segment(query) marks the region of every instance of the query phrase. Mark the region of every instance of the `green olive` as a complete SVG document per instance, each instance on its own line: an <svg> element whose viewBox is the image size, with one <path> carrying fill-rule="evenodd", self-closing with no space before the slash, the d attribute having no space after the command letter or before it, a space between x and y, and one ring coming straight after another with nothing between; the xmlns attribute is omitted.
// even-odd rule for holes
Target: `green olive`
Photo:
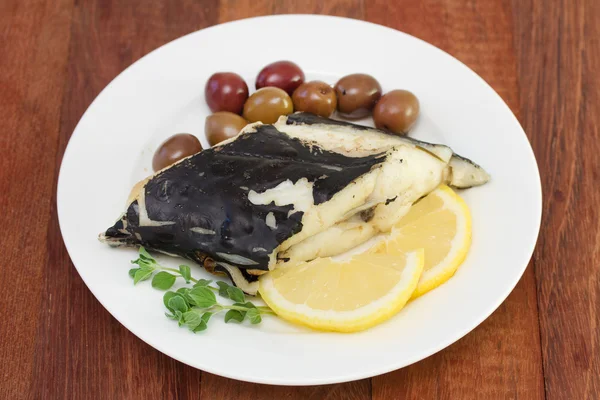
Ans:
<svg viewBox="0 0 600 400"><path fill-rule="evenodd" d="M243 115L246 120L250 122L255 122L260 121L266 124L271 124L276 122L280 116L289 114L293 112L293 105L292 100L288 94L283 90L275 87L265 87L255 92L249 97L244 105L243 111Z"/></svg>
<svg viewBox="0 0 600 400"><path fill-rule="evenodd" d="M210 145L213 146L225 140L235 136L247 125L247 121L239 115L229 112L222 111L224 112L217 112L207 117L205 123L205 133Z"/></svg>
<svg viewBox="0 0 600 400"><path fill-rule="evenodd" d="M301 84L294 92L292 98L295 110L313 113L323 117L328 117L335 111L337 102L336 93L330 85L322 81L312 81Z"/></svg>
<svg viewBox="0 0 600 400"><path fill-rule="evenodd" d="M393 90L382 97L377 103L373 111L373 116L374 122L377 128L386 130L397 134L404 135L408 133L415 123L419 114L419 102L416 96L408 90Z"/></svg>

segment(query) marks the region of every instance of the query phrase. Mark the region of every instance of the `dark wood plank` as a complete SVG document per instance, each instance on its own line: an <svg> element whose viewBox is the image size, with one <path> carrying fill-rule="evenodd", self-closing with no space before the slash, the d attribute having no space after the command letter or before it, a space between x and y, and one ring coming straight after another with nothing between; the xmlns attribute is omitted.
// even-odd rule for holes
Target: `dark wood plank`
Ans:
<svg viewBox="0 0 600 400"><path fill-rule="evenodd" d="M0 297L0 358L3 365L0 375L0 399L13 399L22 397L28 390L30 382L34 379L32 364L35 336L38 324L38 309L45 306L42 278L47 255L44 241L50 217L51 203L62 92L70 38L69 24L73 6L70 0L22 2L18 0L0 1L0 119L2 126L0 145L3 155L0 159L0 222L4 233L0 242L0 280L3 284L3 293Z"/></svg>
<svg viewBox="0 0 600 400"><path fill-rule="evenodd" d="M528 268L524 277L503 305L479 327L454 345L430 358L407 368L373 379L373 399L408 398L440 398L445 399L468 398L517 398L536 399L544 397L535 286L532 268ZM519 115L519 92L512 32L513 28L510 8L500 0L492 2L483 0L464 2L430 0L396 3L380 0L367 3L366 15L369 20L401 30L421 38L441 48L456 57L478 73L497 91L514 111Z"/></svg>
<svg viewBox="0 0 600 400"><path fill-rule="evenodd" d="M281 14L318 14L333 15L360 19L364 19L364 0L332 0L328 1L308 0L304 1L288 0L275 1L263 0L220 0L219 21L224 22L253 17L266 15Z"/></svg>
<svg viewBox="0 0 600 400"><path fill-rule="evenodd" d="M515 398L534 399L544 398L543 384L539 346L539 333L531 328L531 316L522 312L523 308L536 307L536 294L532 274L527 274L511 295L490 318L468 335L450 347L416 364L383 376L373 378L373 400L424 398L447 399L511 399ZM531 346L537 349L536 358L532 359L532 351L525 346Z"/></svg>
<svg viewBox="0 0 600 400"><path fill-rule="evenodd" d="M306 386L296 387L263 385L237 381L221 377L213 374L203 373L202 391L199 399L206 400L224 400L228 399L235 400L269 400L280 399L319 400L323 399L332 400L362 400L371 399L370 380L368 379L341 384L313 386Z"/></svg>
<svg viewBox="0 0 600 400"><path fill-rule="evenodd" d="M135 337L110 316L84 285L71 263L60 236L56 215L54 209L47 233L47 262L39 261L44 270L40 275L45 302L39 309L37 335L33 373L36 378L31 381L31 397L36 398L110 398L121 399L164 398L181 399L197 397L200 390L201 373L163 355ZM65 82L57 163L78 120L96 95L119 73L130 64L153 49L182 35L215 23L217 18L217 1L199 3L194 1L156 3L108 1L86 1L78 4L74 11L71 28L72 36L68 73ZM54 188L50 187L45 196L54 202ZM45 180L52 186L52 175Z"/></svg>
<svg viewBox="0 0 600 400"><path fill-rule="evenodd" d="M326 1L312 0L299 1L293 0L282 0L274 3L274 13L281 14L321 14L339 16L360 19L364 19L364 5L368 0L330 0Z"/></svg>
<svg viewBox="0 0 600 400"><path fill-rule="evenodd" d="M367 399L372 398L543 398L542 352L546 394L549 399L600 398L600 311L600 216L597 208L600 196L594 185L599 181L600 78L597 72L600 61L600 3L594 0L557 0L550 6L541 0L408 1L360 0L319 2L223 0L162 2L141 2L49 0L17 1L0 1L0 120L4 121L0 144L5 153L0 160L0 222L7 233L0 243L2 258L0 281L19 289L20 296L0 296L0 359L4 362L0 382L0 398L156 398L344 398ZM367 19L414 34L450 52L485 78L519 116L531 140L541 168L545 198L543 229L534 260L535 274L531 267L507 301L479 328L448 349L410 367L375 379L345 384L315 387L289 388L241 383L200 372L174 361L147 346L112 319L87 290L71 264L58 231L54 200L57 168L68 139L79 117L97 94L120 71L147 52L176 37L215 23L258 15L289 12L334 14ZM541 332L536 321L539 302Z"/></svg>
<svg viewBox="0 0 600 400"><path fill-rule="evenodd" d="M543 233L540 238L534 261L537 280L546 393L548 399L600 399L600 215L600 192L597 187L600 177L600 164L597 159L600 149L600 77L597 72L600 65L600 3L596 1L554 1L551 8L541 1L515 1L513 2L516 27L516 45L520 62L518 72L522 92L521 103L524 127L529 134L542 172L542 184L544 191Z"/></svg>

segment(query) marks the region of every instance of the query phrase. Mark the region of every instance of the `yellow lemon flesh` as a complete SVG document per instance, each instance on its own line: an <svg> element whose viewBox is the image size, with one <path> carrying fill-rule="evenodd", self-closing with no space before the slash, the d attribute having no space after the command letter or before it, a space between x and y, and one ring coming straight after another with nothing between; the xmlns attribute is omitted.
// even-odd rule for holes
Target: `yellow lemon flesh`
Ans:
<svg viewBox="0 0 600 400"><path fill-rule="evenodd" d="M382 241L369 251L377 254L398 255L418 249L424 249L425 259L424 270L417 287L412 295L413 299L439 286L452 277L467 255L471 242L471 216L469 210L464 201L451 189L445 185L440 187L413 205L407 214L395 225L390 234L386 235Z"/></svg>
<svg viewBox="0 0 600 400"><path fill-rule="evenodd" d="M317 329L330 331L351 332L363 330L380 323L394 315L403 308L417 286L424 266L423 251L419 249L405 254L397 252L393 255L381 254L358 254L344 261L336 261L330 258L319 258L312 261L274 270L260 278L259 291L264 301L279 317Z"/></svg>

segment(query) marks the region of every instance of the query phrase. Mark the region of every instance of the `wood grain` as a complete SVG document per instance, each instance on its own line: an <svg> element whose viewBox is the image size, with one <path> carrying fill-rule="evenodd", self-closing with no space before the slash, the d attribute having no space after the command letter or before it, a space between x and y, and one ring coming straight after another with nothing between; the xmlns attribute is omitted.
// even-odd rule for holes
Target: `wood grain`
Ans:
<svg viewBox="0 0 600 400"><path fill-rule="evenodd" d="M523 278L509 297L497 311L473 332L452 346L436 355L417 364L372 380L373 399L404 398L436 398L445 399L488 398L516 398L539 399L544 397L542 364L537 316L537 304L533 270L529 266ZM519 116L519 89L516 77L517 67L512 35L513 26L511 10L501 2L458 2L429 0L414 2L409 5L378 0L367 4L366 13L369 20L407 32L428 41L456 57L484 78L503 98L515 113ZM482 386L475 382L486 382Z"/></svg>
<svg viewBox="0 0 600 400"><path fill-rule="evenodd" d="M555 1L553 7L545 7L539 2L525 3L513 1L516 28L515 35L520 67L518 73L522 91L521 105L524 126L530 137L542 174L544 193L543 233L540 237L534 259L544 364L546 394L548 399L595 399L600 397L600 215L598 208L600 201L600 163L597 156L600 151L600 77L597 72L600 67L600 4L596 1Z"/></svg>
<svg viewBox="0 0 600 400"><path fill-rule="evenodd" d="M401 2L386 0L275 1L221 0L134 1L103 0L5 0L0 3L0 120L4 124L0 136L0 222L6 232L0 242L0 280L7 289L0 297L0 399L38 398L307 399L505 399L600 399L600 192L596 187L600 179L600 25L600 2L593 0L405 0ZM544 204L542 231L533 262L511 295L489 319L460 341L437 354L402 370L362 381L314 387L278 387L240 382L201 372L168 358L137 339L107 313L84 285L70 261L58 229L55 194L58 167L72 130L91 101L119 72L151 50L182 35L213 24L258 15L283 13L318 13L364 19L399 29L428 41L454 55L486 79L519 117L532 143L542 173Z"/></svg>
<svg viewBox="0 0 600 400"><path fill-rule="evenodd" d="M44 306L45 298L42 294L44 268L47 260L45 240L51 213L53 182L56 172L56 152L59 128L60 102L63 93L70 35L69 29L72 7L69 0L20 2L20 0L0 2L0 120L2 124L0 147L4 155L0 159L0 223L4 230L0 246L0 280L3 284L3 293L0 297L0 359L3 365L0 375L0 399L18 398L27 391L34 378L32 360L34 353L39 308Z"/></svg>
<svg viewBox="0 0 600 400"><path fill-rule="evenodd" d="M176 399L195 398L200 391L201 373L163 355L136 338L109 315L87 289L71 264L61 239L54 204L47 236L47 260L42 263L43 268L41 292L46 301L39 310L35 350L32 375L36 377L30 393L31 398L112 398L117 399L154 398L158 397ZM63 152L69 137L84 111L98 93L121 71L142 56L157 47L182 35L215 23L217 18L216 3L173 2L147 7L145 2L92 1L81 3L73 9L69 66L65 83L59 135L59 155ZM47 190L48 199L56 189Z"/></svg>

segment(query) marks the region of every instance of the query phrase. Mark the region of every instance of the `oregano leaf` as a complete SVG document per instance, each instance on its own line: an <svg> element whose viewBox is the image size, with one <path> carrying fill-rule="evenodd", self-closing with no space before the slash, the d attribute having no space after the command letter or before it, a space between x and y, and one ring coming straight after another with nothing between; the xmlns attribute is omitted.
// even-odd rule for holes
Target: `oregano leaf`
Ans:
<svg viewBox="0 0 600 400"><path fill-rule="evenodd" d="M176 316L170 313L166 312L165 315L168 318L174 320L178 319L177 318Z"/></svg>
<svg viewBox="0 0 600 400"><path fill-rule="evenodd" d="M255 308L251 308L247 311L246 315L249 320L252 324L257 324L261 322L262 320L259 310Z"/></svg>
<svg viewBox="0 0 600 400"><path fill-rule="evenodd" d="M202 320L200 320L200 322L193 330L192 328L192 332L196 333L199 332L203 331L207 329L207 323Z"/></svg>
<svg viewBox="0 0 600 400"><path fill-rule="evenodd" d="M191 270L189 266L185 265L180 265L179 267L179 271L186 283L190 283L191 277Z"/></svg>
<svg viewBox="0 0 600 400"><path fill-rule="evenodd" d="M149 254L143 246L140 246L139 250L139 254L140 258L144 259L151 262L155 262L154 258Z"/></svg>
<svg viewBox="0 0 600 400"><path fill-rule="evenodd" d="M229 285L225 282L221 281L217 281L216 283L219 287L219 294L220 296L225 298L229 298L229 294L228 294L227 290L229 287Z"/></svg>
<svg viewBox="0 0 600 400"><path fill-rule="evenodd" d="M185 323L189 328L193 330L195 328L203 321L200 316L196 312L192 311L188 311L183 314L183 318Z"/></svg>
<svg viewBox="0 0 600 400"><path fill-rule="evenodd" d="M228 297L232 300L236 302L244 302L245 300L245 296L242 290L238 288L233 286L228 286L227 291Z"/></svg>
<svg viewBox="0 0 600 400"><path fill-rule="evenodd" d="M176 293L180 294L188 304L188 305L192 306L195 305L195 302L190 298L189 293L191 289L190 288L182 287L177 290Z"/></svg>
<svg viewBox="0 0 600 400"><path fill-rule="evenodd" d="M160 271L153 277L152 282L152 287L156 289L163 290L167 290L172 287L176 280L176 276L169 273L165 271Z"/></svg>
<svg viewBox="0 0 600 400"><path fill-rule="evenodd" d="M256 308L256 307L253 303L249 302L241 303L242 302L237 302L232 305L241 307L250 308Z"/></svg>
<svg viewBox="0 0 600 400"><path fill-rule="evenodd" d="M183 313L181 311L177 310L175 312L176 319L177 317L178 325L181 326L184 324L183 316Z"/></svg>
<svg viewBox="0 0 600 400"><path fill-rule="evenodd" d="M183 298L183 297L179 295L175 295L177 296L174 296L168 300L168 308L172 310L173 310L176 314L178 311L182 313L187 312L189 308L187 303Z"/></svg>
<svg viewBox="0 0 600 400"><path fill-rule="evenodd" d="M166 308L170 310L169 311L173 312L174 311L169 305L169 300L174 297L176 296L180 296L178 294L172 291L167 291L163 296L163 302Z"/></svg>
<svg viewBox="0 0 600 400"><path fill-rule="evenodd" d="M195 287L189 291L188 296L193 302L197 306L203 308L209 308L213 306L217 303L215 294L209 289L205 287Z"/></svg>
<svg viewBox="0 0 600 400"><path fill-rule="evenodd" d="M224 319L225 323L229 323L232 320L240 323L244 320L245 314L240 311L236 310L229 310L225 315Z"/></svg>
<svg viewBox="0 0 600 400"><path fill-rule="evenodd" d="M198 282L193 285L193 287L206 286L207 286L214 281L211 280L201 279L199 279Z"/></svg>
<svg viewBox="0 0 600 400"><path fill-rule="evenodd" d="M213 314L212 312L206 312L202 314L201 318L205 323L209 323L208 322Z"/></svg>
<svg viewBox="0 0 600 400"><path fill-rule="evenodd" d="M134 285L141 281L145 281L151 277L154 271L151 269L149 269L142 268L135 272L134 277Z"/></svg>

